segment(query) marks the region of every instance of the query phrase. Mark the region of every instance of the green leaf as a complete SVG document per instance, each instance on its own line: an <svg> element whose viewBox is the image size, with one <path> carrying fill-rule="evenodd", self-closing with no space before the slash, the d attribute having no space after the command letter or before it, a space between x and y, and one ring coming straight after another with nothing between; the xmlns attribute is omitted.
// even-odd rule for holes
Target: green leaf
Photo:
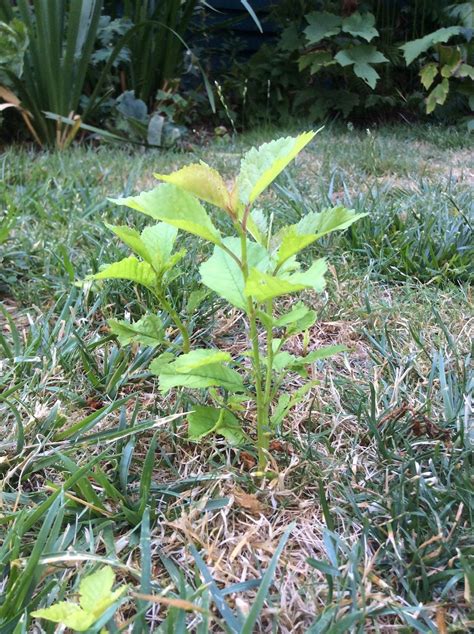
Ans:
<svg viewBox="0 0 474 634"><path fill-rule="evenodd" d="M155 225L147 227L141 232L141 239L149 255L149 260L155 270L160 271L170 268L170 259L178 234L178 229L174 226L163 223L159 223ZM179 260L182 256L181 252Z"/></svg>
<svg viewBox="0 0 474 634"><path fill-rule="evenodd" d="M200 272L202 283L232 304L244 311L248 305L244 292L244 280L242 272L236 261L222 249L216 246L212 256L200 266ZM247 253L249 265L263 271L269 270L270 265L270 258L268 253L261 245L248 241L247 246ZM241 244L239 238L225 238L222 243L240 259L241 255Z"/></svg>
<svg viewBox="0 0 474 634"><path fill-rule="evenodd" d="M154 226L146 227L140 235L135 229L125 226L116 226L105 223L107 227L138 255L151 265L158 273L170 268L170 261L171 255L177 236L178 230L176 227L162 223L158 223ZM180 254L179 259L183 256Z"/></svg>
<svg viewBox="0 0 474 634"><path fill-rule="evenodd" d="M92 280L121 279L127 279L153 290L156 282L156 276L151 266L146 262L142 262L131 256L114 263L110 264L97 273L86 278Z"/></svg>
<svg viewBox="0 0 474 634"><path fill-rule="evenodd" d="M324 236L334 231L344 230L361 218L367 215L366 213L359 214L342 206L325 209L319 213L315 212L310 213L303 217L297 224L284 227L280 232L278 237L281 241L277 254L277 262L279 266L288 259L314 242Z"/></svg>
<svg viewBox="0 0 474 634"><path fill-rule="evenodd" d="M167 175L159 174L153 174L156 178L173 184L193 194L199 198L220 208L226 210L230 210L230 196L222 176L214 169L203 162L186 166L177 171Z"/></svg>
<svg viewBox="0 0 474 634"><path fill-rule="evenodd" d="M374 27L375 23L375 16L371 13L362 14L357 11L342 20L342 31L350 34L356 37L360 37L369 42L375 37L379 35L378 30Z"/></svg>
<svg viewBox="0 0 474 634"><path fill-rule="evenodd" d="M287 333L290 334L295 334L303 331L311 327L316 320L317 315L315 311L307 308L303 302L299 302L294 305L288 313L280 317L276 320L275 325L279 327L286 327Z"/></svg>
<svg viewBox="0 0 474 634"><path fill-rule="evenodd" d="M311 74L315 74L317 72L322 68L329 66L335 63L333 57L332 53L328 51L312 51L308 53L301 56L298 61L298 67L301 72L303 70L309 66Z"/></svg>
<svg viewBox="0 0 474 634"><path fill-rule="evenodd" d="M325 280L324 276L327 270L326 260L324 258L320 258L313 263L310 268L303 272L297 272L288 277L287 279L296 284L301 284L305 286L305 288L310 288L317 292L322 292L325 287Z"/></svg>
<svg viewBox="0 0 474 634"><path fill-rule="evenodd" d="M71 602L61 602L44 609L31 613L36 618L43 618L66 626L76 631L86 631L102 616L109 607L113 605L128 588L124 585L115 591L111 591L115 580L115 574L110 566L105 566L81 580L79 587L79 605Z"/></svg>
<svg viewBox="0 0 474 634"><path fill-rule="evenodd" d="M408 42L400 47L404 54L405 60L407 65L411 64L414 60L431 47L436 44L446 42L453 36L459 34L462 30L460 26L452 26L450 27L443 27L421 38Z"/></svg>
<svg viewBox="0 0 474 634"><path fill-rule="evenodd" d="M197 441L206 436L212 433L217 433L223 436L233 445L238 445L248 440L246 435L241 428L240 422L232 413L225 409L220 409L208 406L202 406L196 405L194 410L188 417L188 436L190 440Z"/></svg>
<svg viewBox="0 0 474 634"><path fill-rule="evenodd" d="M111 592L115 579L115 575L111 566L104 566L104 567L89 575L81 580L79 588L79 600L80 606L87 612L96 613L98 604L105 600L110 600Z"/></svg>
<svg viewBox="0 0 474 634"><path fill-rule="evenodd" d="M265 239L267 235L269 226L268 223L268 219L264 211L260 208L254 208L251 212L247 223L247 227L257 242L263 245L265 244Z"/></svg>
<svg viewBox="0 0 474 634"><path fill-rule="evenodd" d="M301 38L299 30L296 23L292 22L286 28L285 27L281 33L278 45L280 49L289 52L293 52L297 50L301 47Z"/></svg>
<svg viewBox="0 0 474 634"><path fill-rule="evenodd" d="M297 360L297 356L293 355L287 351L281 351L276 354L273 358L273 370L280 371L284 369L289 368L293 366Z"/></svg>
<svg viewBox="0 0 474 634"><path fill-rule="evenodd" d="M271 422L273 427L280 425L284 418L295 405L302 401L304 397L314 386L318 384L318 381L308 381L299 388L292 392L291 396L285 393L280 396L276 406L271 416Z"/></svg>
<svg viewBox="0 0 474 634"><path fill-rule="evenodd" d="M245 294L259 302L264 302L275 297L304 290L304 289L311 288L320 293L324 289L325 285L324 275L327 269L326 263L324 259L318 259L306 272L297 272L290 275L280 276L274 276L260 271L255 268L250 269L245 288Z"/></svg>
<svg viewBox="0 0 474 634"><path fill-rule="evenodd" d="M299 233L297 224L287 227L283 230L281 235L282 239L277 255L277 264L280 265L318 239L317 234L308 234L306 235Z"/></svg>
<svg viewBox="0 0 474 634"><path fill-rule="evenodd" d="M444 76L449 77L454 73L463 61L461 50L458 46L447 46L439 45L435 48L438 54L438 63L442 66L441 73Z"/></svg>
<svg viewBox="0 0 474 634"><path fill-rule="evenodd" d="M205 209L194 196L182 190L170 183L166 183L154 189L134 197L123 198L114 200L115 203L127 206L168 224L198 236L215 244L221 244L221 237L219 232L212 222Z"/></svg>
<svg viewBox="0 0 474 634"><path fill-rule="evenodd" d="M426 99L426 111L428 115L436 109L436 105L440 105L444 104L449 93L449 80L445 77L431 92Z"/></svg>
<svg viewBox="0 0 474 634"><path fill-rule="evenodd" d="M228 353L216 350L197 349L189 353L182 355L172 362L167 363L164 359L159 358L152 362L149 369L160 378L160 388L163 393L174 387L181 386L192 388L222 387L230 391L238 392L244 390L241 376L235 370L223 365L223 361L231 360Z"/></svg>
<svg viewBox="0 0 474 634"><path fill-rule="evenodd" d="M456 73L457 76L462 78L467 77L468 77L472 80L474 80L474 68L472 65L466 64L461 64L458 69Z"/></svg>
<svg viewBox="0 0 474 634"><path fill-rule="evenodd" d="M1 53L0 60L0 84L8 86L12 84L10 76L4 71L9 71L19 78L22 76L24 63L24 55L29 43L28 31L24 23L15 18L8 24L5 22L0 22L0 49Z"/></svg>
<svg viewBox="0 0 474 634"><path fill-rule="evenodd" d="M155 347L164 342L164 332L162 320L158 315L148 314L139 320L133 323L123 320L109 319L108 324L113 334L117 336L120 345L125 346L133 342L139 343L145 346Z"/></svg>
<svg viewBox="0 0 474 634"><path fill-rule="evenodd" d="M366 44L360 44L360 45L345 49L338 52L334 59L343 67L353 65L354 74L362 79L373 89L379 77L378 73L372 67L370 64L377 63L388 62L387 58L377 50L375 46Z"/></svg>
<svg viewBox="0 0 474 634"><path fill-rule="evenodd" d="M257 148L253 148L245 154L241 161L240 170L236 183L238 198L244 206L253 202L280 173L315 136L316 132L311 131L303 133L296 137L287 137L266 143Z"/></svg>
<svg viewBox="0 0 474 634"><path fill-rule="evenodd" d="M307 37L309 44L314 44L319 42L323 39L336 35L340 32L342 23L342 17L326 12L321 12L315 11L306 15L305 18L309 25L309 26L304 29L304 32Z"/></svg>
<svg viewBox="0 0 474 634"><path fill-rule="evenodd" d="M89 629L96 619L93 615L85 611L78 605L67 601L63 601L46 608L35 611L31 613L31 617L45 619L56 623L60 623L65 626L75 631L83 632Z"/></svg>
<svg viewBox="0 0 474 634"><path fill-rule="evenodd" d="M131 249L144 260L151 264L152 262L148 250L143 242L141 237L138 231L125 225L113 225L106 223L103 224L111 231Z"/></svg>
<svg viewBox="0 0 474 634"><path fill-rule="evenodd" d="M178 372L186 374L204 366L218 363L231 361L231 357L228 352L215 349L196 349L177 358L174 364L174 368Z"/></svg>
<svg viewBox="0 0 474 634"><path fill-rule="evenodd" d="M341 231L346 229L359 219L368 215L367 213L356 213L354 210L348 209L343 206L338 206L330 208L326 208L319 212L311 212L307 214L297 223L298 231L301 235L310 234L316 234L318 239L323 236L335 231Z"/></svg>
<svg viewBox="0 0 474 634"><path fill-rule="evenodd" d="M189 315L195 312L195 311L209 295L209 290L206 288L200 288L192 291L189 295L186 306L186 310Z"/></svg>
<svg viewBox="0 0 474 634"><path fill-rule="evenodd" d="M251 297L258 302L264 302L268 300L279 296L304 290L306 287L302 284L296 284L282 278L265 273L254 268L250 269L244 291L247 297Z"/></svg>
<svg viewBox="0 0 474 634"><path fill-rule="evenodd" d="M290 402L291 397L288 393L284 393L280 395L276 405L270 418L273 427L280 425L284 417L287 413L291 407Z"/></svg>
<svg viewBox="0 0 474 634"><path fill-rule="evenodd" d="M433 63L429 63L422 68L419 73L421 80L421 82L425 89L429 89L438 73L438 68L437 64Z"/></svg>

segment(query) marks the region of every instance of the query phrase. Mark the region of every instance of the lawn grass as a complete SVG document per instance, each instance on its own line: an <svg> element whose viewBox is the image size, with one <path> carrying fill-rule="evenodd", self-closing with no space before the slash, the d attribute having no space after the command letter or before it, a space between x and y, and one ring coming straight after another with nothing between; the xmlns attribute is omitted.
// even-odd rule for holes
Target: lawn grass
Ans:
<svg viewBox="0 0 474 634"><path fill-rule="evenodd" d="M269 129L217 141L182 152L144 152L105 147L76 147L65 153L33 153L21 147L3 153L1 191L9 221L9 237L0 247L0 633L35 631L31 611L77 595L80 580L107 562L130 591L107 626L110 632L347 632L468 632L474 625L469 607L474 585L472 525L472 418L470 402L473 383L471 363L474 164L469 136L456 130L409 126L361 131L327 127L262 201L275 215L275 226L331 204L344 204L371 213L354 230L317 244L331 264L326 293L308 298L319 314L307 340L299 336L290 341L291 352L341 342L351 350L313 367L319 383L283 423L272 448L272 466L278 475L263 488L251 475L256 460L251 446L232 450L219 437L196 445L187 440L184 414L194 403L179 391L162 397L147 367L159 350L119 346L106 327L109 317L140 317L153 298L127 284L114 283L92 288L74 284L126 252L106 230L102 221L137 223L137 217L106 200L154 186L153 176L200 158L231 176L244 149L288 132ZM247 347L246 325L237 311L224 310L216 299L208 295L193 318L193 343L223 347L236 356ZM187 249L186 274L172 281L176 309L186 317L188 298L200 286L196 264L207 256L193 239L182 239ZM301 377L289 374L283 388L290 393L300 386ZM243 417L251 434L254 413L250 408ZM155 595L155 601L133 597L130 592ZM55 632L55 625L41 620L44 632ZM274 556L281 539L288 539L278 559Z"/></svg>

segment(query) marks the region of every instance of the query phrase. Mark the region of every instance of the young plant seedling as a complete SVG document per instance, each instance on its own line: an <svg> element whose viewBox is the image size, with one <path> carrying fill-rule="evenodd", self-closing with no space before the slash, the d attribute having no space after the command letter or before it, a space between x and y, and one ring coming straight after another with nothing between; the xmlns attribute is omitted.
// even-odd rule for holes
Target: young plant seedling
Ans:
<svg viewBox="0 0 474 634"><path fill-rule="evenodd" d="M78 632L88 631L95 623L109 611L111 616L118 607L121 598L127 590L127 585L120 586L117 590L111 591L115 581L115 574L110 566L106 566L84 578L79 585L79 602L62 601L45 608L32 612L32 616L61 624L66 627Z"/></svg>
<svg viewBox="0 0 474 634"><path fill-rule="evenodd" d="M344 350L344 346L332 346L316 350L303 357L297 357L282 349L289 337L305 331L315 322L316 313L299 301L287 313L277 314L274 303L277 298L307 290L321 292L325 287L326 260L319 258L304 270L296 257L302 250L333 231L345 229L365 214L358 214L341 206L307 214L298 223L284 226L275 233L265 214L254 206L258 197L313 138L316 132L306 132L298 136L278 139L247 151L241 161L240 171L232 187L228 188L219 172L202 162L186 166L170 174L155 174L164 183L150 191L114 201L152 217L160 223L144 230L141 234L127 227L110 227L141 259L129 257L108 266L91 279L124 278L145 286L154 294L175 323L182 336L182 350L163 353L152 362L150 369L159 379L160 390L164 393L175 387L205 390L205 404L197 406L189 417L189 437L196 440L216 431L235 445L248 439L234 413L243 401L255 401L259 473L267 467L269 443L272 433L311 385L309 383L291 396L284 393L276 400L285 373L290 370L304 374L307 367L318 360ZM190 337L186 327L167 296L167 278L173 266L184 256L184 251L171 255L178 230L187 232L214 245L212 256L199 267L202 283L222 298L245 314L249 327L251 370L246 372L225 350L200 348L190 350ZM154 316L149 324L141 320L134 325L112 321L112 329L127 343L126 331L132 329L130 338L144 342L153 329L156 342L160 337L160 322ZM222 234L199 199L217 208L231 220L233 235ZM264 346L259 343L259 330L264 332Z"/></svg>

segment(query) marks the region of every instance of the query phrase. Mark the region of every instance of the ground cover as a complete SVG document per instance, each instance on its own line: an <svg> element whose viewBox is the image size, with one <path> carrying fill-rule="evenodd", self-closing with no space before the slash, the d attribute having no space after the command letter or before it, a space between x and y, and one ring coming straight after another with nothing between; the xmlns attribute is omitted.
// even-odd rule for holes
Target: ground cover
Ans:
<svg viewBox="0 0 474 634"><path fill-rule="evenodd" d="M319 314L307 337L299 334L288 343L289 352L309 351L322 345L345 344L351 351L317 363L312 376L320 381L280 427L271 448L273 469L278 475L263 487L252 475L256 457L251 448L232 449L219 437L197 445L186 440L186 415L193 404L177 391L162 396L147 368L156 351L135 345L123 348L109 332L106 319L126 315L139 319L152 298L124 283L79 287L75 283L126 252L106 231L103 221L131 223L130 211L108 203L107 196L125 196L155 185L152 172L168 172L201 158L226 174L235 173L242 151L287 131L264 130L178 152L134 152L113 148L72 148L66 153L36 153L14 148L3 152L1 192L9 224L7 240L0 246L0 468L1 472L0 543L0 632L33 632L32 611L75 596L81 580L102 565L111 564L119 582L131 587L109 631L238 631L253 606L262 607L252 631L305 632L467 631L470 627L469 603L474 584L472 568L472 488L468 430L470 418L472 314L472 147L464 132L422 126L363 131L329 128L322 132L261 202L277 223L296 222L305 212L340 203L370 214L347 232L318 243L318 252L330 259L329 283L324 294L305 296ZM216 345L237 355L247 348L247 325L238 311L224 309L212 295L205 296L193 318L193 344ZM185 238L187 275L172 280L175 309L185 316L200 287L196 264L208 255L193 239ZM277 563L271 558L290 523L295 523ZM300 376L288 374L284 387L290 395L300 386ZM242 412L247 430L252 433L255 411ZM262 577L276 564L273 584L267 589ZM43 631L53 632L55 625L41 620ZM156 598L131 597L132 591Z"/></svg>

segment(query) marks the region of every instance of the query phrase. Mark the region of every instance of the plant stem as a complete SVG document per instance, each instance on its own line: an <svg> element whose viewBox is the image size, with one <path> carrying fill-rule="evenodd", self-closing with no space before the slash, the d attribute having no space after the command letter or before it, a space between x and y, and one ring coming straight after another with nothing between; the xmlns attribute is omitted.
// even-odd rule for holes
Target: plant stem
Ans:
<svg viewBox="0 0 474 634"><path fill-rule="evenodd" d="M265 384L264 401L267 420L269 419L269 415L271 400L272 377L274 352L273 349L273 329L270 323L266 328L267 363ZM266 313L271 320L273 317L273 301L269 299L266 303Z"/></svg>
<svg viewBox="0 0 474 634"><path fill-rule="evenodd" d="M258 338L257 321L255 307L251 298L248 298L246 311L249 321L249 334L251 342L252 352L252 364L256 395L257 417L257 435L258 467L260 471L264 471L267 465L268 458L267 457L269 445L268 420L268 408L266 405L265 393L262 386L261 363ZM238 230L241 240L241 253L242 271L245 283L248 277L247 239L245 232L238 226Z"/></svg>
<svg viewBox="0 0 474 634"><path fill-rule="evenodd" d="M163 293L157 292L156 295L157 298L163 307L168 313L175 324L179 330L182 336L182 348L184 353L188 353L190 350L190 340L188 331L185 325L179 316L177 312L166 298Z"/></svg>

